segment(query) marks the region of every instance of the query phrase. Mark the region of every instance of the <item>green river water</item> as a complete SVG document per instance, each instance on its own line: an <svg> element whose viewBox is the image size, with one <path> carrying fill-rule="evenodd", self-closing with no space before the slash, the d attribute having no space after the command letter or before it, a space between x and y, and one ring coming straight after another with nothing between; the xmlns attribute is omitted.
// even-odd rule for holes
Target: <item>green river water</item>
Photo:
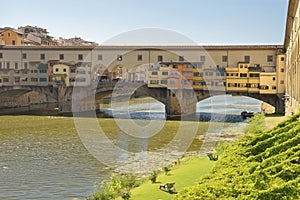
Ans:
<svg viewBox="0 0 300 200"><path fill-rule="evenodd" d="M205 151L210 145L214 145L216 141L233 140L242 135L244 123L200 122L196 122L169 120L154 120L99 118L80 118L53 116L41 116L19 115L17 116L0 116L0 199L8 200L17 199L82 199L92 193L94 182L108 178L112 172L121 171L147 173L145 166L149 166L149 170L153 168L157 168L182 156L181 150L186 148L189 153L200 153ZM91 133L99 134L99 129L105 139L106 143L97 140ZM143 137L139 137L139 130L143 130ZM166 150L169 144L173 144L170 151ZM116 148L107 148L110 143ZM103 151L98 154L92 150ZM100 129L94 127L95 122ZM154 153L148 156L148 152ZM207 140L204 145L203 139Z"/></svg>

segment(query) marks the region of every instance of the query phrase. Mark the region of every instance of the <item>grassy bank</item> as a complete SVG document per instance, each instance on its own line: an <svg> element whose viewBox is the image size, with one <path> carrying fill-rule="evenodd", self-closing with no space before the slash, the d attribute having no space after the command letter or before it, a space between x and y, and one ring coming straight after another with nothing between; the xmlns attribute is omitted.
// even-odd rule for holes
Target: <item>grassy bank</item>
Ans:
<svg viewBox="0 0 300 200"><path fill-rule="evenodd" d="M158 174L157 183L152 183L148 180L140 186L138 188L134 188L131 193L131 199L136 200L168 200L173 198L175 194L170 194L159 189L159 184L164 184L168 182L175 182L175 187L177 191L181 191L186 187L194 185L199 181L201 176L209 173L214 166L215 162L211 161L206 157L192 157L180 162L180 164L174 166L170 172L168 176L163 173ZM117 198L120 200L122 198Z"/></svg>
<svg viewBox="0 0 300 200"><path fill-rule="evenodd" d="M280 123L270 130L257 134L253 134L247 135L240 140L232 144L228 145L221 159L216 164L212 172L201 179L195 186L184 189L181 193L177 195L175 199L180 200L220 199L300 199L300 119L300 115L298 114ZM276 123L276 118L271 118L266 120L272 124Z"/></svg>

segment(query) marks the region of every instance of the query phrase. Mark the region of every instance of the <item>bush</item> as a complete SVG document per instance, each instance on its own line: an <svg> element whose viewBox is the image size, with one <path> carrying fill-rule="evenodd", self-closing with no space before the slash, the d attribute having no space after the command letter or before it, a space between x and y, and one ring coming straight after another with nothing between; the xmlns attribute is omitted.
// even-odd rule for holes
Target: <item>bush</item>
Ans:
<svg viewBox="0 0 300 200"><path fill-rule="evenodd" d="M257 134L261 134L262 132L266 130L265 121L265 116L262 114L258 114L260 113L256 114L251 118L249 119L249 123L246 128L246 129L248 133Z"/></svg>
<svg viewBox="0 0 300 200"><path fill-rule="evenodd" d="M130 173L128 174L124 174L118 175L112 174L110 177L110 181L105 180L100 183L95 183L96 189L93 194L93 195L88 197L87 200L109 200L114 199L119 196L120 196L124 199L129 199L131 195L130 190L132 189L130 188L138 187L140 183L135 174Z"/></svg>
<svg viewBox="0 0 300 200"><path fill-rule="evenodd" d="M169 166L164 167L163 169L165 173L165 175L168 175L171 170Z"/></svg>
<svg viewBox="0 0 300 200"><path fill-rule="evenodd" d="M151 182L152 183L156 183L157 178L158 174L157 171L154 170L150 176L149 179Z"/></svg>

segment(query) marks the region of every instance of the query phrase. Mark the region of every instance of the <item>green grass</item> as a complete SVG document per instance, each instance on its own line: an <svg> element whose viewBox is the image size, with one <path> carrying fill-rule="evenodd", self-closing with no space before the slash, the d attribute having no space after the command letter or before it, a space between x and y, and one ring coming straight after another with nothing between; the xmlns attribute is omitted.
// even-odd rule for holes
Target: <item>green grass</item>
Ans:
<svg viewBox="0 0 300 200"><path fill-rule="evenodd" d="M259 134L248 134L240 140L232 144L228 145L222 156L216 164L212 172L202 178L199 183L192 187L186 188L174 199L179 200L226 199L263 199L267 200L280 199L292 200L300 198L300 113L278 124L272 129Z"/></svg>
<svg viewBox="0 0 300 200"><path fill-rule="evenodd" d="M131 200L168 200L173 198L175 194L170 194L159 189L159 184L164 184L168 182L175 182L176 191L180 191L185 187L194 185L200 180L201 176L209 173L214 166L215 162L209 160L208 157L192 157L185 160L181 161L181 163L173 167L169 175L165 175L164 173L160 173L157 179L157 183L152 183L148 180L139 187L132 190L132 195ZM119 200L122 198L118 198Z"/></svg>

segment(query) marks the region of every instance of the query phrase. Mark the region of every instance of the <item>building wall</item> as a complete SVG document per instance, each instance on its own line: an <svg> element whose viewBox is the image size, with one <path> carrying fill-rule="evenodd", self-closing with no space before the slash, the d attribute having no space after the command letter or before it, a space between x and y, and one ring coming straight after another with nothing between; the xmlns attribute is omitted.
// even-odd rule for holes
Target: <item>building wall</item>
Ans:
<svg viewBox="0 0 300 200"><path fill-rule="evenodd" d="M300 46L300 5L298 0L290 0L289 3L287 18L285 37L285 41L284 46L286 50L286 79L285 77L286 83L286 95L285 99L286 103L286 115L291 115L298 112L300 101L300 93L299 89L300 85L300 62L299 64Z"/></svg>
<svg viewBox="0 0 300 200"><path fill-rule="evenodd" d="M137 69L142 66L148 66L151 74L147 73L148 83L152 80L156 80L156 84L149 84L150 87L183 87L182 80L179 75L190 74L184 77L193 88L206 90L209 89L221 89L226 81L234 83L235 82L242 84L246 83L253 84L260 84L260 80L263 84L271 84L269 79L270 75L262 73L260 78L249 78L249 74L246 69L238 68L238 63L245 60L245 56L250 56L249 66L259 66L267 71L264 73L276 73L276 84L277 89L274 91L268 91L267 93L283 92L284 88L280 83L282 78L284 82L284 73L279 70L283 68L285 72L285 66L278 56L284 56L278 53L282 46L268 45L270 46L207 46L205 51L202 47L195 46L193 47L180 47L173 46L159 47L113 47L99 47L95 48L89 47L7 47L9 46L0 47L0 79L2 85L15 85L26 84L26 82L22 83L16 82L14 78L19 77L23 79L28 78L27 84L45 85L45 83L31 81L31 78L40 77L44 77L45 74L40 74L37 67L40 64L48 64L48 69L47 73L48 81L48 85L51 85L51 78L53 69L49 65L48 61L54 61L58 63L66 63L74 66L79 63L91 63L87 66L83 67L86 72L84 74L77 71L71 76L74 78L81 78L80 85L87 85L92 80L96 80L104 71L107 75L125 78L131 76L130 81L136 79L140 80L143 74ZM170 65L167 68L151 69L151 66L158 66L162 62L182 62L196 64L201 64L199 70L192 66L186 69L186 64L179 64L177 69L173 69ZM224 72L221 77L217 72L219 68L224 70L227 66L229 71L237 68L238 77L228 77L227 80ZM247 87L248 91L255 92L260 92L259 88ZM247 77L240 78L240 73L248 73ZM162 69L168 72L168 76L162 75ZM9 81L4 83L3 79L9 77ZM156 75L152 75L153 70L158 70ZM201 75L195 76L195 72L203 73ZM242 88L235 88L236 92ZM268 56L273 58L268 60ZM114 70L118 71L117 75ZM15 70L19 70L18 74ZM246 88L242 87L243 91Z"/></svg>
<svg viewBox="0 0 300 200"><path fill-rule="evenodd" d="M5 45L12 45L19 46L24 44L24 35L17 32L11 29L7 29L9 30L6 30L1 33L0 40L4 41Z"/></svg>

